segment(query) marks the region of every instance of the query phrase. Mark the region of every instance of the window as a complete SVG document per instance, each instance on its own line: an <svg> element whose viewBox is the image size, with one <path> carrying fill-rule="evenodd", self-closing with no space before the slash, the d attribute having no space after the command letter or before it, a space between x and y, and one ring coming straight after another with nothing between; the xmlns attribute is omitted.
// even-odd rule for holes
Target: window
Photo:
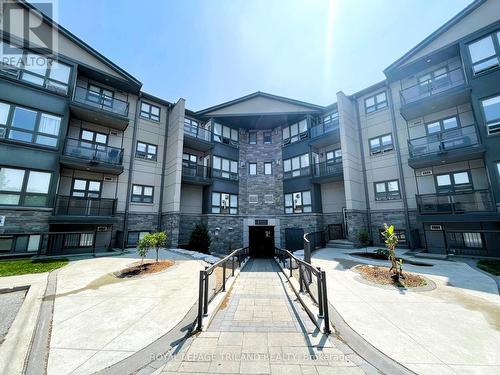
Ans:
<svg viewBox="0 0 500 375"><path fill-rule="evenodd" d="M304 119L299 122L282 128L282 133L283 145L285 145L296 142L300 140L308 138L308 124L307 119Z"/></svg>
<svg viewBox="0 0 500 375"><path fill-rule="evenodd" d="M42 207L47 206L48 200L48 195L51 179L51 173L20 169L8 168L0 167L0 205L10 205L29 206Z"/></svg>
<svg viewBox="0 0 500 375"><path fill-rule="evenodd" d="M438 133L443 132L449 130L458 128L459 126L458 118L456 116L444 119L430 123L426 124L426 130L429 135Z"/></svg>
<svg viewBox="0 0 500 375"><path fill-rule="evenodd" d="M216 156L213 156L213 177L220 177L234 180L238 180L238 165L237 161L227 159Z"/></svg>
<svg viewBox="0 0 500 375"><path fill-rule="evenodd" d="M233 194L216 192L212 192L212 213L231 214L238 214L238 196Z"/></svg>
<svg viewBox="0 0 500 375"><path fill-rule="evenodd" d="M480 73L499 66L500 46L500 31L496 32L468 45L468 47L471 60L473 73L476 74Z"/></svg>
<svg viewBox="0 0 500 375"><path fill-rule="evenodd" d="M482 106L486 124L489 134L500 133L500 95L486 99L481 100L481 104Z"/></svg>
<svg viewBox="0 0 500 375"><path fill-rule="evenodd" d="M192 164L192 163L196 164L198 159L197 155L187 153L183 153L183 164Z"/></svg>
<svg viewBox="0 0 500 375"><path fill-rule="evenodd" d="M132 202L145 203L153 203L153 198L154 186L134 185L132 187Z"/></svg>
<svg viewBox="0 0 500 375"><path fill-rule="evenodd" d="M144 118L159 122L160 120L160 108L154 105L145 102L141 102L141 105L140 116Z"/></svg>
<svg viewBox="0 0 500 375"><path fill-rule="evenodd" d="M155 145L150 144L138 141L136 147L136 158L146 159L149 160L156 161L157 159L157 146Z"/></svg>
<svg viewBox="0 0 500 375"><path fill-rule="evenodd" d="M372 138L369 141L370 150L370 154L373 155L393 150L393 145L392 134L387 134L378 137Z"/></svg>
<svg viewBox="0 0 500 375"><path fill-rule="evenodd" d="M368 113L374 112L383 108L387 107L387 100L385 91L365 99L365 112Z"/></svg>
<svg viewBox="0 0 500 375"><path fill-rule="evenodd" d="M267 204L272 204L274 203L274 199L272 194L268 194L264 195L264 203Z"/></svg>
<svg viewBox="0 0 500 375"><path fill-rule="evenodd" d="M342 162L342 154L341 149L339 149L335 150L326 152L326 160L327 164L335 163L339 163Z"/></svg>
<svg viewBox="0 0 500 375"><path fill-rule="evenodd" d="M98 149L105 150L108 140L108 135L106 134L93 131L89 130L81 129L80 140L81 138L80 144L85 147L94 148Z"/></svg>
<svg viewBox="0 0 500 375"><path fill-rule="evenodd" d="M482 237L481 233L477 232L447 232L448 240L448 244L451 249L455 248L462 249L466 248L477 249L483 249L483 244Z"/></svg>
<svg viewBox="0 0 500 375"><path fill-rule="evenodd" d="M284 174L284 178L288 178L309 175L310 173L310 167L309 154L302 154L304 155L297 156L289 159L285 159L283 162Z"/></svg>
<svg viewBox="0 0 500 375"><path fill-rule="evenodd" d="M37 252L40 249L41 235L34 234L32 235L0 235L0 253L11 252L16 253Z"/></svg>
<svg viewBox="0 0 500 375"><path fill-rule="evenodd" d="M64 235L64 248L72 248L89 247L93 246L94 237L94 233L71 233Z"/></svg>
<svg viewBox="0 0 500 375"><path fill-rule="evenodd" d="M272 144L272 131L264 131L263 134L263 143L266 144Z"/></svg>
<svg viewBox="0 0 500 375"><path fill-rule="evenodd" d="M249 203L252 204L257 204L258 202L258 195L254 194L250 194L249 197Z"/></svg>
<svg viewBox="0 0 500 375"><path fill-rule="evenodd" d="M214 141L235 146L238 146L239 140L239 135L237 130L226 126L224 126L218 123L214 123Z"/></svg>
<svg viewBox="0 0 500 375"><path fill-rule="evenodd" d="M257 163L249 163L249 175L257 175Z"/></svg>
<svg viewBox="0 0 500 375"><path fill-rule="evenodd" d="M496 162L497 173L500 178L500 162Z"/></svg>
<svg viewBox="0 0 500 375"><path fill-rule="evenodd" d="M32 53L12 45L8 48L16 51L10 54L5 53L2 66L0 64L0 72L10 76L35 85L42 86L49 90L64 94L68 94L68 85L71 74L71 67L63 63L44 56ZM0 50L7 52L7 43L0 41Z"/></svg>
<svg viewBox="0 0 500 375"><path fill-rule="evenodd" d="M285 214L298 213L307 213L312 212L311 193L310 191L304 191L302 192L298 192L290 194L285 194Z"/></svg>
<svg viewBox="0 0 500 375"><path fill-rule="evenodd" d="M113 108L113 104L114 92L108 89L89 83L87 92L86 93L86 99L91 102L98 104L100 106L105 107L111 109Z"/></svg>
<svg viewBox="0 0 500 375"><path fill-rule="evenodd" d="M464 191L469 191L473 189L473 186L471 181L470 176L468 171L459 171L461 172L456 172L444 174L436 175L436 189L438 193L445 193Z"/></svg>
<svg viewBox="0 0 500 375"><path fill-rule="evenodd" d="M88 180L84 179L74 179L73 182L72 196L75 197L99 198L101 194L101 181Z"/></svg>
<svg viewBox="0 0 500 375"><path fill-rule="evenodd" d="M418 82L420 94L428 94L432 91L448 85L449 83L449 77L447 67L442 67L429 73L427 73L418 77Z"/></svg>
<svg viewBox="0 0 500 375"><path fill-rule="evenodd" d="M267 175L272 175L272 162L264 162L264 174Z"/></svg>
<svg viewBox="0 0 500 375"><path fill-rule="evenodd" d="M129 231L127 235L127 245L130 246L136 246L138 240L143 239L145 235L151 233L148 231Z"/></svg>
<svg viewBox="0 0 500 375"><path fill-rule="evenodd" d="M17 141L37 144L50 147L57 147L58 142L61 119L62 118L45 113L39 112L29 109L0 102L0 138L6 138Z"/></svg>
<svg viewBox="0 0 500 375"><path fill-rule="evenodd" d="M249 132L249 144L253 145L257 144L257 132Z"/></svg>
<svg viewBox="0 0 500 375"><path fill-rule="evenodd" d="M378 182L374 183L375 187L375 200L379 201L390 200L400 199L401 197L399 188L399 184L398 180L393 180L389 181Z"/></svg>

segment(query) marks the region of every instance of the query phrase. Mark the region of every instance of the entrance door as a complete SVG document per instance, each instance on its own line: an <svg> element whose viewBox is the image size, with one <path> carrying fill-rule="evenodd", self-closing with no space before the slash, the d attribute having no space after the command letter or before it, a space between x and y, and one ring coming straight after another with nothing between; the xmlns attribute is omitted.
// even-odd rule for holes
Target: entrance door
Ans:
<svg viewBox="0 0 500 375"><path fill-rule="evenodd" d="M249 251L251 257L272 257L274 254L274 227L270 226L249 226Z"/></svg>

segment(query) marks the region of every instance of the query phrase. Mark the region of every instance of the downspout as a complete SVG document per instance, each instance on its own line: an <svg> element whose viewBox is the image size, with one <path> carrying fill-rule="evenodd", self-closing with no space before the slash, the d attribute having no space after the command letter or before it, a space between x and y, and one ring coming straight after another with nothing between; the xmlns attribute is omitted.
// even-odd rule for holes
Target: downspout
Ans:
<svg viewBox="0 0 500 375"><path fill-rule="evenodd" d="M124 250L126 241L126 235L128 231L128 223L129 211L131 196L132 182L134 161L135 147L137 135L138 121L140 109L141 92L139 94L136 101L136 112L134 118L133 133L131 151L129 166L129 171L126 197L124 218L123 227L122 250Z"/></svg>
<svg viewBox="0 0 500 375"><path fill-rule="evenodd" d="M392 130L396 147L395 151L396 151L397 160L399 175L399 181L401 188L401 192L403 200L403 204L405 215L405 223L407 230L407 238L411 238L411 232L409 215L405 183L404 175L403 171L399 140L396 122L393 101L392 91L390 86L387 81L386 84L387 90L389 94L389 101L391 117L392 126ZM414 247L412 241L410 241L410 248Z"/></svg>
<svg viewBox="0 0 500 375"><path fill-rule="evenodd" d="M162 168L161 181L160 190L161 188L160 194L158 214L158 222L157 227L158 231L161 231L161 223L162 209L164 192L165 176L165 169L167 149L168 134L169 124L169 118L171 107L170 103L167 107L166 118L165 128L164 143L162 159Z"/></svg>
<svg viewBox="0 0 500 375"><path fill-rule="evenodd" d="M357 123L358 135L360 142L360 152L362 168L364 187L366 205L367 213L367 218L368 232L370 237L373 241L372 235L371 218L371 210L368 189L366 171L366 166L364 152L364 143L362 137L359 108L358 100L355 96L356 117Z"/></svg>

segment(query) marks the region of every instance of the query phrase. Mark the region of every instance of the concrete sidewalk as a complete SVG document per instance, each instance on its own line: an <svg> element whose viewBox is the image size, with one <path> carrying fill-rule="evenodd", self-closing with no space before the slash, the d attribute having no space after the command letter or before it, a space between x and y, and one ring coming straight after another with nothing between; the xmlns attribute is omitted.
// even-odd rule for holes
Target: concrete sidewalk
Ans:
<svg viewBox="0 0 500 375"><path fill-rule="evenodd" d="M356 264L370 264L387 265L388 262L372 260L351 256L347 253L364 250L322 249L313 253L313 264L321 267L327 273L329 300L348 324L370 343L385 354L418 374L500 374L500 299L495 281L486 275L473 269L464 263L424 259L413 259L422 262L434 264L432 267L422 267L405 264L405 270L421 274L435 282L437 287L434 291L418 292L381 288L362 283L357 280L358 274L348 269Z"/></svg>
<svg viewBox="0 0 500 375"><path fill-rule="evenodd" d="M204 267L200 262L169 251L161 251L160 259L174 259L175 263L172 267L162 272L133 279L117 279L109 274L124 268L138 259L132 253L124 256L89 259L72 262L66 267L60 270L58 275L47 374L90 374L109 366L127 357L151 343L172 329L186 314L196 301L199 271ZM147 256L153 257L152 253Z"/></svg>
<svg viewBox="0 0 500 375"><path fill-rule="evenodd" d="M177 351L173 357L158 373L168 374L187 373L244 374L282 374L286 375L305 374L364 374L363 370L353 362L356 356L351 352L345 352L334 346L328 337L318 332L301 307L299 303L291 300L278 274L279 269L273 259L252 259L240 273L230 293L228 302L220 308L208 329L193 340L189 340Z"/></svg>

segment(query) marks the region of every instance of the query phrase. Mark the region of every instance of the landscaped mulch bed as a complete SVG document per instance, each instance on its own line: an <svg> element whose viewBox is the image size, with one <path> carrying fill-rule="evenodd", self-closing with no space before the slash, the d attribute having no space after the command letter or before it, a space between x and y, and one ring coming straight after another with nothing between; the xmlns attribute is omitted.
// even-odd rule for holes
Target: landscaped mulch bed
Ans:
<svg viewBox="0 0 500 375"><path fill-rule="evenodd" d="M388 267L373 266L367 265L360 265L353 269L361 275L364 279L376 284L383 285L392 285L400 287L412 288L426 286L427 282L424 278L418 275L408 272L403 271L404 279L402 279L398 282L393 279Z"/></svg>
<svg viewBox="0 0 500 375"><path fill-rule="evenodd" d="M115 276L119 278L128 278L135 277L143 275L155 273L163 271L170 267L175 263L171 260L163 260L165 261L153 262L146 262L141 265L140 263L124 269L115 273Z"/></svg>

